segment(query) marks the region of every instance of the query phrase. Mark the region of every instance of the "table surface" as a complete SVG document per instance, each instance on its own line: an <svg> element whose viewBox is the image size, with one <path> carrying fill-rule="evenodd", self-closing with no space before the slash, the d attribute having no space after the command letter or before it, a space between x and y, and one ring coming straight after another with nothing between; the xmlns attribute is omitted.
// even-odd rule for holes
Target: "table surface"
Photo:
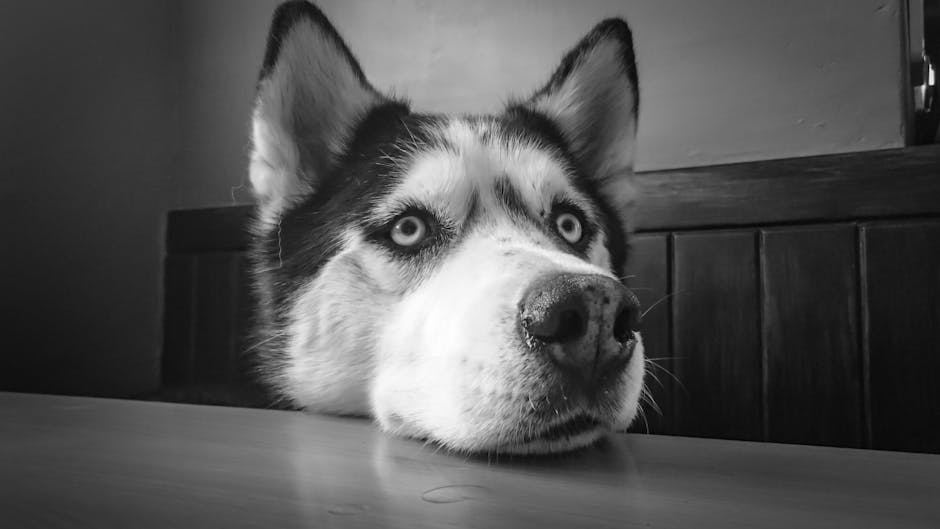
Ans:
<svg viewBox="0 0 940 529"><path fill-rule="evenodd" d="M423 443L387 437L366 420L277 411L86 398L0 393L0 527L41 527L263 527L607 527L710 528L907 527L940 528L940 456L631 434L611 436L597 447L563 457L534 459L474 458L443 453Z"/></svg>

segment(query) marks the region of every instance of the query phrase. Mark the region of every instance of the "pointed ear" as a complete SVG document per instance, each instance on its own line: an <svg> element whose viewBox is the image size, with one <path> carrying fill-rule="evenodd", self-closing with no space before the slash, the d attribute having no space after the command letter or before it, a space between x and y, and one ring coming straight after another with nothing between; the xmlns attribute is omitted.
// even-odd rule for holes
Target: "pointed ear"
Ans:
<svg viewBox="0 0 940 529"><path fill-rule="evenodd" d="M633 168L638 102L638 84L631 32L626 22L620 19L608 19L598 24L575 48L568 52L548 83L521 106L539 112L556 123L585 175L596 181L598 189L619 209L625 208L633 201L633 190L630 182Z"/></svg>
<svg viewBox="0 0 940 529"><path fill-rule="evenodd" d="M384 99L367 81L357 62L338 33L318 9L306 1L292 1L280 5L274 14L258 86L253 115L250 178L255 194L263 205L276 211L282 205L314 192L321 180L335 162L355 124L372 108Z"/></svg>

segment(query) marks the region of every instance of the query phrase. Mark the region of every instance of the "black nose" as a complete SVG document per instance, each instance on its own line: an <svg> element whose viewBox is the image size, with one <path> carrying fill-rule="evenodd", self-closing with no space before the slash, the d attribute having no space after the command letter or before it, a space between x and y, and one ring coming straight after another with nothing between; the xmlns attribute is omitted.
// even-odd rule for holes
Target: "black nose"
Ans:
<svg viewBox="0 0 940 529"><path fill-rule="evenodd" d="M520 325L524 335L540 342L556 366L587 384L593 384L597 377L621 371L633 354L633 333L637 327L639 316L639 306L636 297L618 281L602 275L566 274L544 277L532 284L520 303Z"/></svg>

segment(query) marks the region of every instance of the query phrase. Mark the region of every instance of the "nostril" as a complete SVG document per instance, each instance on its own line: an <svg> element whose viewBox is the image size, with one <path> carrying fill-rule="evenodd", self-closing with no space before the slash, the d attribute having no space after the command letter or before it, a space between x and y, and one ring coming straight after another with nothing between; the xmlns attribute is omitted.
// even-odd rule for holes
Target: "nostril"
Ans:
<svg viewBox="0 0 940 529"><path fill-rule="evenodd" d="M625 342L633 337L633 332L637 329L638 323L638 316L635 308L629 306L621 309L614 322L613 330L614 338L619 342Z"/></svg>
<svg viewBox="0 0 940 529"><path fill-rule="evenodd" d="M536 317L527 316L522 318L522 326L530 335L547 343L563 343L573 341L585 335L587 328L587 319L585 314L576 307L570 307L561 308Z"/></svg>
<svg viewBox="0 0 940 529"><path fill-rule="evenodd" d="M584 317L578 310L572 309L565 309L559 315L558 326L556 331L549 341L564 342L579 338L585 334L587 325Z"/></svg>

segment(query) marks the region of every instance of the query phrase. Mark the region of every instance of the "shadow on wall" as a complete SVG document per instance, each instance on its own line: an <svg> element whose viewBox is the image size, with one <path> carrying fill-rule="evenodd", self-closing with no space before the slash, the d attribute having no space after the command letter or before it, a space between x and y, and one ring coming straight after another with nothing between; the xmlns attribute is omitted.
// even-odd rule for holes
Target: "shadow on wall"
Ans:
<svg viewBox="0 0 940 529"><path fill-rule="evenodd" d="M78 3L7 2L0 4L0 66L7 76L0 86L0 150L0 208L2 212L3 268L0 310L3 315L4 354L0 355L0 389L103 395L127 395L157 386L159 373L162 227L168 201L168 177L173 159L176 125L170 80L173 76L173 47L169 30L174 11L162 0L131 2L97 0Z"/></svg>

